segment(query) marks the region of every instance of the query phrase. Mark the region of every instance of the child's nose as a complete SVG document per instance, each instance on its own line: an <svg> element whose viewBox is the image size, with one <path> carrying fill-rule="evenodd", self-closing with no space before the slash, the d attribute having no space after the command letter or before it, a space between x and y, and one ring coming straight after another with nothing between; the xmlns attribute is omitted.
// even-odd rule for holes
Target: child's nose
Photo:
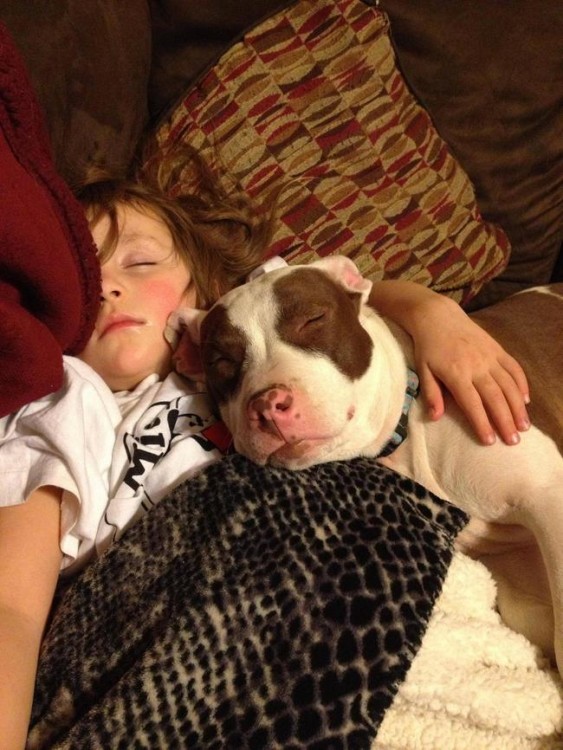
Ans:
<svg viewBox="0 0 563 750"><path fill-rule="evenodd" d="M100 299L101 302L106 302L111 299L115 299L123 294L123 284L118 272L117 272L108 264L102 266L102 293Z"/></svg>
<svg viewBox="0 0 563 750"><path fill-rule="evenodd" d="M115 280L104 278L102 273L102 286L101 301L107 301L111 298L116 298L122 295L122 290L118 282Z"/></svg>
<svg viewBox="0 0 563 750"><path fill-rule="evenodd" d="M111 297L116 298L120 296L120 292L118 290L114 290L108 293L102 290L102 294L100 296L100 301L105 302L103 301L108 301Z"/></svg>

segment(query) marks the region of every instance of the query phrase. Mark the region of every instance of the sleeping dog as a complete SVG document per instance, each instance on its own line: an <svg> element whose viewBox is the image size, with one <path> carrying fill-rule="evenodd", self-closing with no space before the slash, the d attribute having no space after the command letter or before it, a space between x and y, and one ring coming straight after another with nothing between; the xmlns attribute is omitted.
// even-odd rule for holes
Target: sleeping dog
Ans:
<svg viewBox="0 0 563 750"><path fill-rule="evenodd" d="M377 456L380 462L409 477L466 511L472 519L458 540L461 549L485 561L498 583L498 607L505 622L541 647L563 669L563 454L561 379L563 375L563 286L521 293L477 315L477 321L518 358L528 374L534 396L531 412L534 424L517 445L508 446L497 440L492 446L481 446L456 404L449 398L444 418L431 422L417 396L411 341L404 331L380 317L367 303L371 285L348 258L330 257L310 265L279 268L227 293L208 313L194 311L182 317L192 343L199 343L205 380L210 394L232 435L236 450L258 463L301 469L317 463L360 456ZM178 368L195 377L193 353L180 346L177 352Z"/></svg>

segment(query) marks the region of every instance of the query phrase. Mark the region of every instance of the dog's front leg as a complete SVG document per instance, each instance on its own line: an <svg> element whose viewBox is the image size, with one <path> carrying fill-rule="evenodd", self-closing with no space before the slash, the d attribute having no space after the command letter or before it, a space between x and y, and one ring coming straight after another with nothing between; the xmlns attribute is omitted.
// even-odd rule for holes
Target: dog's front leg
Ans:
<svg viewBox="0 0 563 750"><path fill-rule="evenodd" d="M554 482L542 490L540 496L530 502L520 512L523 523L532 530L538 543L543 558L553 605L553 645L556 662L560 673L563 677L563 469L555 473ZM537 632L542 632L542 625L548 624L536 622Z"/></svg>

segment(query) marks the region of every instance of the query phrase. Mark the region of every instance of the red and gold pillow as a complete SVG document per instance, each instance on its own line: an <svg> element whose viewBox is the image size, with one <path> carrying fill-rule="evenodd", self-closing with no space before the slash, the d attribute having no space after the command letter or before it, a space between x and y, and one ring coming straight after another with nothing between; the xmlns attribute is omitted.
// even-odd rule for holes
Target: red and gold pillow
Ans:
<svg viewBox="0 0 563 750"><path fill-rule="evenodd" d="M510 249L504 232L480 217L471 183L435 130L429 117L410 93L396 65L385 14L360 0L301 0L256 26L226 52L190 90L156 133L159 146L190 142L224 177L226 186L237 184L262 203L278 195L278 226L270 254L280 253L289 263L304 263L334 253L349 255L370 279L399 278L421 282L464 303L474 296L484 283L503 269Z"/></svg>
<svg viewBox="0 0 563 750"><path fill-rule="evenodd" d="M563 280L563 9L559 0L515 0L511 2L480 3L473 0L379 0L390 19L394 46L401 70L418 99L432 113L433 121L472 181L483 216L503 227L512 246L508 268L483 290L475 304L479 306L490 304L526 287L549 283L559 258L559 280Z"/></svg>

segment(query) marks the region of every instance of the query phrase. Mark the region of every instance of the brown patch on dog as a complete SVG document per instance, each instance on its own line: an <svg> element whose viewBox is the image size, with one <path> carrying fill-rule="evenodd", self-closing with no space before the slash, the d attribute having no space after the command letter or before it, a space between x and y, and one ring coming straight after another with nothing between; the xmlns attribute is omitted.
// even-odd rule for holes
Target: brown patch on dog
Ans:
<svg viewBox="0 0 563 750"><path fill-rule="evenodd" d="M360 378L369 367L373 348L372 339L360 324L358 315L361 298L359 293L349 292L325 273L316 269L300 269L295 272L284 276L275 282L273 290L280 311L276 329L281 339L290 344L312 352L318 352L328 357L342 373L352 380Z"/></svg>
<svg viewBox="0 0 563 750"><path fill-rule="evenodd" d="M240 375L246 352L246 340L242 331L230 322L226 308L218 303L207 315L202 323L201 334L201 351L202 361L206 377L207 387L212 400L217 404L224 403L236 393L240 387Z"/></svg>

